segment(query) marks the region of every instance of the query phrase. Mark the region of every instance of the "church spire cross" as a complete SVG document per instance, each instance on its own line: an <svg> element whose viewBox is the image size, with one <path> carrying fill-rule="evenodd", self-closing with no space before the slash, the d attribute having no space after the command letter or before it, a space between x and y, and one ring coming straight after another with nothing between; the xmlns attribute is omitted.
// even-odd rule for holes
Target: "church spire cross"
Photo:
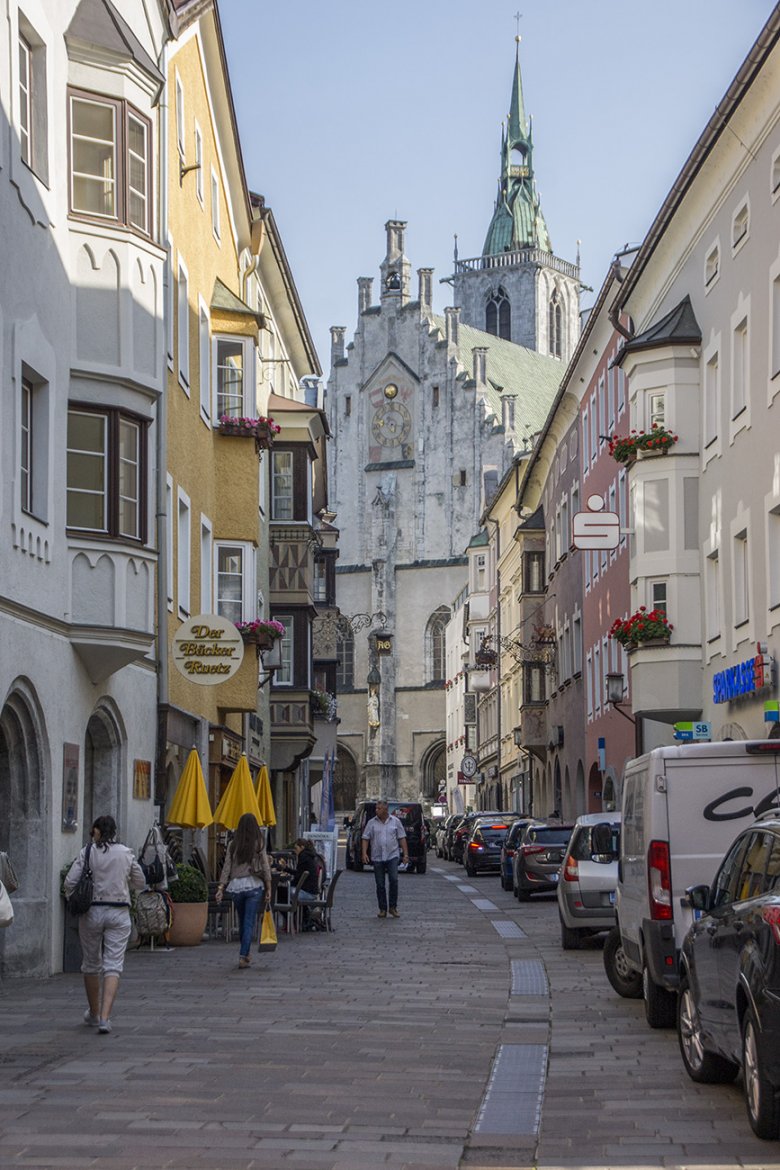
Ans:
<svg viewBox="0 0 780 1170"><path fill-rule="evenodd" d="M516 38L515 38L518 43L521 39L520 32L520 21L522 18L523 14L518 11L514 14L514 18L516 22L517 30Z"/></svg>

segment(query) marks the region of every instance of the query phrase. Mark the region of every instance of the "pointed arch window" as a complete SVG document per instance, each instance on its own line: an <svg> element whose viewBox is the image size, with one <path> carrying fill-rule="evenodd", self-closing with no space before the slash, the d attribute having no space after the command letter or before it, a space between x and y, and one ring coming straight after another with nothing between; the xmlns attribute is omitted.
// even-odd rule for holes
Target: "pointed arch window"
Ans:
<svg viewBox="0 0 780 1170"><path fill-rule="evenodd" d="M487 333L511 341L511 304L504 287L499 287L497 291L488 298L486 305L485 328Z"/></svg>
<svg viewBox="0 0 780 1170"><path fill-rule="evenodd" d="M549 351L551 355L558 358L562 358L562 307L559 292L555 288L549 301L548 318Z"/></svg>
<svg viewBox="0 0 780 1170"><path fill-rule="evenodd" d="M451 616L450 609L446 606L440 606L430 617L426 626L425 639L425 653L426 683L433 684L445 682L446 672L445 639L446 628Z"/></svg>
<svg viewBox="0 0 780 1170"><path fill-rule="evenodd" d="M354 688L354 653L355 649L354 634L348 621L342 621L339 626L337 636L336 652L337 656L336 685L338 691L350 690Z"/></svg>

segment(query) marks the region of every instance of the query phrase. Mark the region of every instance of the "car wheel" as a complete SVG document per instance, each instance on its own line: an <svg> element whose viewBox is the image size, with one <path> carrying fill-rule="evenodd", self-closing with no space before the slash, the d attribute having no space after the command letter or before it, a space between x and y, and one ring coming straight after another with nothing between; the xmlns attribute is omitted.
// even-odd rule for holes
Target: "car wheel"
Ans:
<svg viewBox="0 0 780 1170"><path fill-rule="evenodd" d="M750 1124L757 1137L771 1140L780 1137L780 1097L777 1092L777 1088L770 1083L764 1073L759 1031L753 1010L748 1007L743 1023L742 1063L747 1109Z"/></svg>
<svg viewBox="0 0 780 1170"><path fill-rule="evenodd" d="M560 922L561 934L561 945L563 950L576 950L580 949L582 937L582 932L576 929L568 927L561 918Z"/></svg>
<svg viewBox="0 0 780 1170"><path fill-rule="evenodd" d="M664 1029L674 1027L676 1022L676 999L673 994L653 981L645 963L642 974L642 991L646 1020L649 1026L654 1029Z"/></svg>
<svg viewBox="0 0 780 1170"><path fill-rule="evenodd" d="M519 886L516 891L516 896L518 900L522 902L526 902L530 900L531 895L530 891L525 889Z"/></svg>
<svg viewBox="0 0 780 1170"><path fill-rule="evenodd" d="M468 877L472 878L476 876L476 870L470 865L466 864L465 869Z"/></svg>
<svg viewBox="0 0 780 1170"><path fill-rule="evenodd" d="M695 998L687 977L683 976L679 989L677 1007L677 1022L678 1040L683 1063L690 1078L697 1083L728 1083L734 1080L739 1070L738 1065L717 1054L705 1049Z"/></svg>
<svg viewBox="0 0 780 1170"><path fill-rule="evenodd" d="M628 963L622 945L619 929L615 926L607 935L605 942L603 954L603 961L608 980L613 988L622 998L637 999L642 996L642 978L641 973L635 971Z"/></svg>

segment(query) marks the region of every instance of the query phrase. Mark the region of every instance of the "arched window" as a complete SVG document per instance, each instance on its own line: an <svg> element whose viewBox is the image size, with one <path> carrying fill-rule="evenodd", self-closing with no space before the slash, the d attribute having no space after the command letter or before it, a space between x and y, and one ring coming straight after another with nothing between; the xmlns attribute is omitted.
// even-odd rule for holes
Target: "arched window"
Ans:
<svg viewBox="0 0 780 1170"><path fill-rule="evenodd" d="M548 316L549 351L551 355L558 358L562 358L562 308L558 290L555 288L549 301Z"/></svg>
<svg viewBox="0 0 780 1170"><path fill-rule="evenodd" d="M425 644L426 683L444 683L446 675L445 654L445 631L451 615L448 607L442 605L430 617L426 627Z"/></svg>
<svg viewBox="0 0 780 1170"><path fill-rule="evenodd" d="M486 332L504 339L511 340L511 307L509 299L503 287L499 287L496 293L492 294L486 302Z"/></svg>
<svg viewBox="0 0 780 1170"><path fill-rule="evenodd" d="M336 650L337 656L336 685L338 691L354 689L354 653L355 649L354 634L348 621L342 621L339 625L337 636Z"/></svg>

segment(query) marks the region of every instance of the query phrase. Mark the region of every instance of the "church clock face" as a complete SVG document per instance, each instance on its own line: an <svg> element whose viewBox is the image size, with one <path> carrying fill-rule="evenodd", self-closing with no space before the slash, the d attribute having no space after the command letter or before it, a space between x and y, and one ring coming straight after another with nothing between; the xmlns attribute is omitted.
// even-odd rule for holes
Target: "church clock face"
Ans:
<svg viewBox="0 0 780 1170"><path fill-rule="evenodd" d="M402 402L389 400L379 406L374 413L371 426L374 440L382 446L391 448L406 443L410 435L412 422L410 412Z"/></svg>

